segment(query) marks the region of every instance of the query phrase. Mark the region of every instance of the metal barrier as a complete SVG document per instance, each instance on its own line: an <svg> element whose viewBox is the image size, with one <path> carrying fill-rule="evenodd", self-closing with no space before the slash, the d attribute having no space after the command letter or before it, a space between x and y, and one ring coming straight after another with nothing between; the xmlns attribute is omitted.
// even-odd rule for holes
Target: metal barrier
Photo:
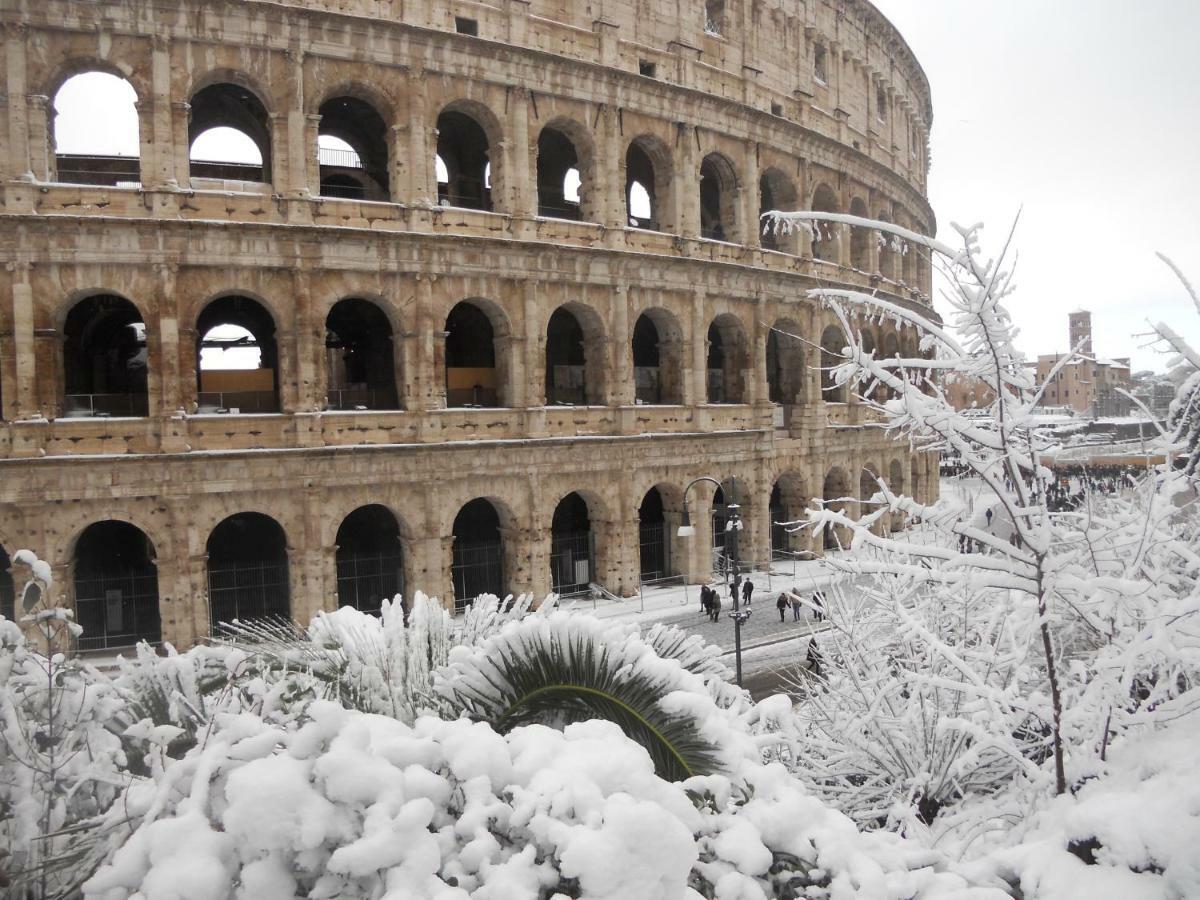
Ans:
<svg viewBox="0 0 1200 900"><path fill-rule="evenodd" d="M592 535L590 531L561 534L553 536L551 544L551 558L552 588L554 592L564 597L587 593L592 582L594 569L594 556Z"/></svg>
<svg viewBox="0 0 1200 900"><path fill-rule="evenodd" d="M397 595L404 595L403 559L399 553L354 553L350 554L339 554L336 560L338 600L341 605L347 605L364 612L377 613L384 599L391 600Z"/></svg>
<svg viewBox="0 0 1200 900"><path fill-rule="evenodd" d="M144 393L113 393L109 394L65 394L63 417L70 418L109 417L144 417L148 415L148 395Z"/></svg>
<svg viewBox="0 0 1200 900"><path fill-rule="evenodd" d="M453 548L451 575L455 601L455 613L461 612L480 594L492 594L503 598L503 549L500 541L462 542L455 540Z"/></svg>
<svg viewBox="0 0 1200 900"><path fill-rule="evenodd" d="M324 147L318 146L318 165L325 166L358 169L362 169L363 165L358 153L352 150L348 150Z"/></svg>
<svg viewBox="0 0 1200 900"><path fill-rule="evenodd" d="M76 621L84 629L79 641L79 650L104 650L132 646L141 641L158 642L161 636L157 571L140 571L84 573L77 572L75 577Z"/></svg>
<svg viewBox="0 0 1200 900"><path fill-rule="evenodd" d="M395 388L378 388L362 386L351 387L327 390L326 409L336 411L369 410L399 409Z"/></svg>
<svg viewBox="0 0 1200 900"><path fill-rule="evenodd" d="M275 617L290 618L290 591L287 561L246 562L214 567L210 566L208 570L210 617L213 633L217 634L222 623L238 620L251 620Z"/></svg>
<svg viewBox="0 0 1200 900"><path fill-rule="evenodd" d="M276 393L269 391L240 391L238 392L199 392L197 400L197 413L238 414L276 413L280 411Z"/></svg>

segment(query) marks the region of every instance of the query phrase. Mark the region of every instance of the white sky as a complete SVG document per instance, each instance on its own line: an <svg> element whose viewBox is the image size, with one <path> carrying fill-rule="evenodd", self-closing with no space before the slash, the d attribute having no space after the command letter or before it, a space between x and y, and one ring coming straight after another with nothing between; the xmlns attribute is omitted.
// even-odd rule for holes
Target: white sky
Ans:
<svg viewBox="0 0 1200 900"><path fill-rule="evenodd" d="M1133 334L1148 331L1146 320L1165 321L1200 346L1200 317L1176 279L1154 255L1156 249L1172 257L1194 284L1200 284L1200 1L1186 0L872 0L904 34L931 82L934 110L930 196L943 240L953 238L949 223L986 223L984 246L998 250L1018 209L1023 208L1015 242L1019 252L1017 287L1009 306L1023 333L1018 345L1029 355L1067 350L1067 312L1079 307L1092 310L1095 352L1105 356L1132 356L1134 368L1164 369L1167 357L1141 349Z"/></svg>
<svg viewBox="0 0 1200 900"><path fill-rule="evenodd" d="M931 81L934 106L930 192L942 239L953 240L950 222L986 222L985 247L998 250L1018 209L1022 210L1015 245L1019 252L1017 291L1009 305L1023 333L1019 345L1029 356L1066 350L1068 311L1081 307L1092 310L1096 354L1133 357L1133 367L1163 369L1167 358L1141 347L1148 320L1165 321L1200 347L1200 316L1154 251L1166 252L1199 285L1200 275L1200 1L1183 0L873 0L907 38ZM64 152L137 153L136 117L129 105L124 114L99 101L106 80L133 94L114 77L94 74L69 82L57 99L59 149ZM205 156L241 159L228 141L217 141Z"/></svg>

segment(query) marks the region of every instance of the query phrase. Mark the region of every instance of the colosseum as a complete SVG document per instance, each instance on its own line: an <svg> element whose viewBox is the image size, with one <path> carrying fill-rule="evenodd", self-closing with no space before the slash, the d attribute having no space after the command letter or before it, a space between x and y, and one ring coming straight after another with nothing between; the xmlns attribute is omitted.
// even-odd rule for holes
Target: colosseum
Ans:
<svg viewBox="0 0 1200 900"><path fill-rule="evenodd" d="M763 210L808 209L858 214L933 233L935 220L925 195L931 104L926 76L896 28L862 0L10 0L0 5L4 81L0 109L0 573L17 547L30 547L55 566L54 599L77 610L84 649L111 650L145 639L189 647L226 620L284 613L300 621L335 604L377 609L380 596L423 591L458 607L484 591L572 594L595 585L621 597L658 578L708 579L732 504L741 507L741 558L753 565L820 546L777 525L824 499L870 496L876 473L923 501L936 494L936 459L882 433L876 413L831 381L827 366L843 343L830 315L805 295L819 283L873 290L912 309L930 304L929 260L872 230L836 225L783 236L759 228ZM135 152L122 155L61 147L62 91L90 72L122 82L137 122ZM915 353L915 335L872 321L866 335L882 354ZM200 150L213 129L233 130L254 152L238 160ZM14 581L5 574L0 599L11 615ZM678 535L686 508L697 534Z"/></svg>

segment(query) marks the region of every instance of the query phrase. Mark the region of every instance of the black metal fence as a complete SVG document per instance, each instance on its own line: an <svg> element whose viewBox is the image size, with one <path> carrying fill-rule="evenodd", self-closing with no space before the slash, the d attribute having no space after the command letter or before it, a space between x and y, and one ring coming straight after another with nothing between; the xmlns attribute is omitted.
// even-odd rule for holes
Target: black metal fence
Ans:
<svg viewBox="0 0 1200 900"><path fill-rule="evenodd" d="M353 607L361 611L374 613L379 611L384 599L391 601L395 596L404 594L403 560L399 553L354 553L339 555L336 561L338 598L341 605Z"/></svg>
<svg viewBox="0 0 1200 900"><path fill-rule="evenodd" d="M65 394L63 416L73 418L84 417L145 417L148 413L148 395L144 393L103 393L99 394Z"/></svg>
<svg viewBox="0 0 1200 900"><path fill-rule="evenodd" d="M244 414L267 413L279 413L278 399L274 391L238 391L234 392L199 392L197 400L199 413L239 413Z"/></svg>
<svg viewBox="0 0 1200 900"><path fill-rule="evenodd" d="M489 593L503 598L503 549L500 541L488 541L462 542L456 541L454 545L451 572L456 612L464 609L479 595Z"/></svg>
<svg viewBox="0 0 1200 900"><path fill-rule="evenodd" d="M591 531L558 533L552 537L551 554L551 569L553 590L560 595L568 596L587 592L590 584L594 579L594 549Z"/></svg>
<svg viewBox="0 0 1200 900"><path fill-rule="evenodd" d="M640 523L639 534L640 576L643 581L657 581L670 576L670 548L667 536L667 527L665 522Z"/></svg>
<svg viewBox="0 0 1200 900"><path fill-rule="evenodd" d="M277 617L290 618L290 592L287 561L265 561L261 562L248 562L208 567L208 578L210 613L213 634L218 632L220 624L237 619L242 621Z"/></svg>
<svg viewBox="0 0 1200 900"><path fill-rule="evenodd" d="M161 638L157 572L152 570L75 574L76 621L84 629L78 645L81 650L101 650L132 646L141 641L158 642Z"/></svg>

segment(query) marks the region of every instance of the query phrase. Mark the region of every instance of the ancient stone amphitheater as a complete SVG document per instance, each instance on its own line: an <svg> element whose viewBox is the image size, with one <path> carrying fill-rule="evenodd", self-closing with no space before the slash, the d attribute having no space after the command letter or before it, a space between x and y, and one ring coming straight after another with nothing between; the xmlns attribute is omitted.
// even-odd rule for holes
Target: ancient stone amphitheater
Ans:
<svg viewBox="0 0 1200 900"><path fill-rule="evenodd" d="M377 608L382 595L420 590L460 606L483 591L581 592L593 584L628 597L646 580L707 578L725 542L729 504L741 506L740 557L755 566L808 549L812 539L777 526L823 498L870 497L876 472L923 499L936 492L936 462L873 429L874 415L822 372L842 343L831 317L804 295L818 283L873 289L906 306L928 304L929 260L866 229L830 226L813 236L762 234L762 210L816 209L883 218L929 234L935 221L925 196L931 105L927 81L903 38L862 0L10 0L0 5L4 78L0 121L0 572L17 547L30 547L55 565L57 598L78 611L85 649L113 649L143 638L189 646L227 619L286 613L299 620L338 603ZM85 72L121 80L138 125L131 153L64 152L60 93ZM879 353L914 352L914 337L886 323L869 328ZM200 152L217 128L251 146L247 155ZM706 475L686 496L696 536L678 536L688 485ZM0 604L12 609L12 577L0 575Z"/></svg>

